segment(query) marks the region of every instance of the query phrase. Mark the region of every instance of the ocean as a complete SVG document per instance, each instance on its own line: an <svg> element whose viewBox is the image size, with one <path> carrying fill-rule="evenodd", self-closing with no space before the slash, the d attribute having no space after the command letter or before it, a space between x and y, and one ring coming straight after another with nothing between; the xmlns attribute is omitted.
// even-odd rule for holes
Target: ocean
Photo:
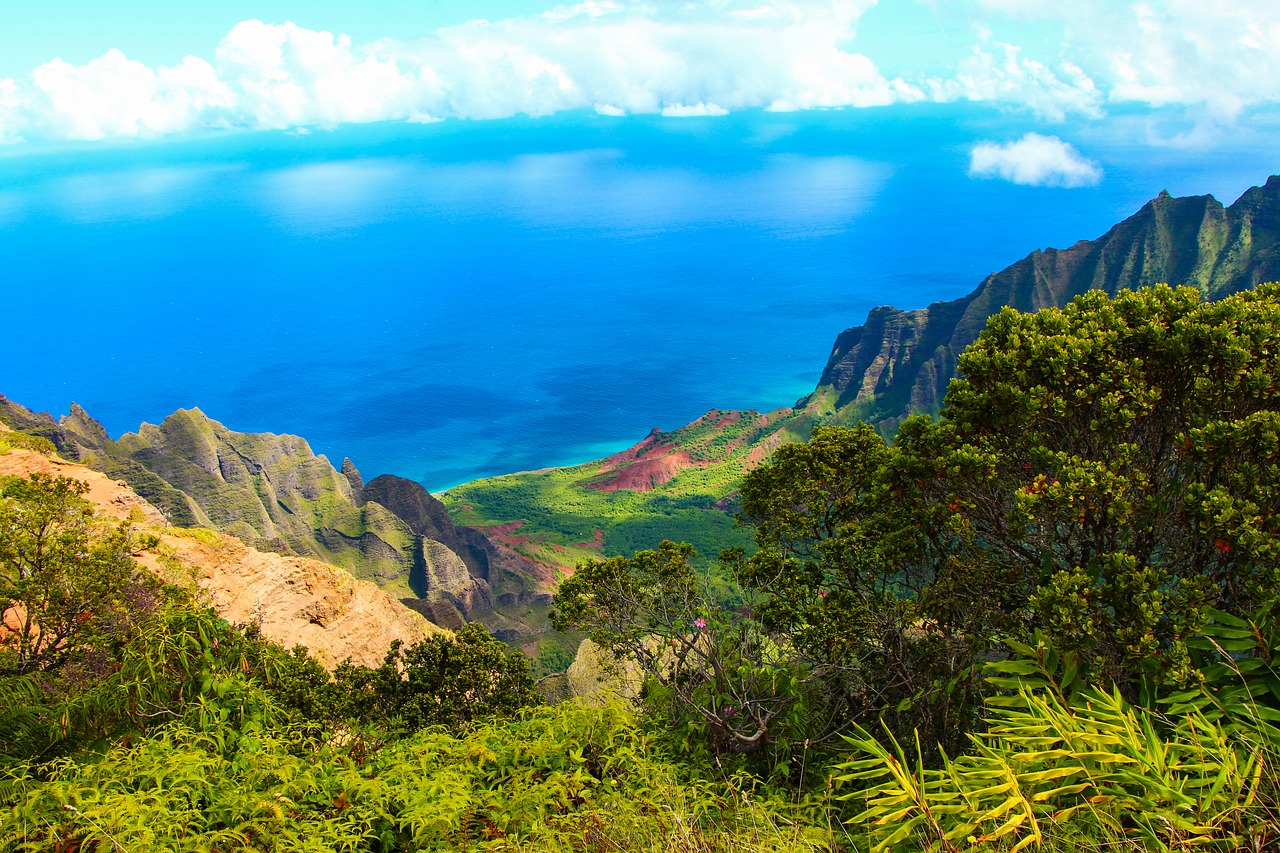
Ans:
<svg viewBox="0 0 1280 853"><path fill-rule="evenodd" d="M62 415L75 400L116 435L193 405L235 431L297 433L337 465L347 455L365 474L398 473L437 491L478 477L584 461L635 443L652 428L675 429L712 408L776 409L812 391L837 334L881 303L910 309L968 294L986 275L1040 248L1095 238L1165 188L1176 195L1214 193L1226 204L1279 169L1269 120L1258 118L1208 140L1175 135L1139 114L1065 124L1054 131L1104 170L1099 185L1068 190L969 177L969 153L977 142L1015 140L1034 127L1029 116L974 107L934 105L784 114L751 112L711 118L609 117L584 114L424 125L386 124L297 133L230 133L194 139L0 150L0 279L6 346L0 365L0 392L29 407Z"/></svg>

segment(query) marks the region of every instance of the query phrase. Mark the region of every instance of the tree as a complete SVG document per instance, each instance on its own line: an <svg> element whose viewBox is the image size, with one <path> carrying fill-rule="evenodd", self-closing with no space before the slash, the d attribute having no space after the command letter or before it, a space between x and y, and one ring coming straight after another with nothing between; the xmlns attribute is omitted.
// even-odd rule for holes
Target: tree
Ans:
<svg viewBox="0 0 1280 853"><path fill-rule="evenodd" d="M34 473L27 479L10 480L0 491L0 678L58 669L95 651L123 641L136 618L149 607L149 586L137 576L127 529L123 526L104 531L95 520L92 506L82 497L88 486L71 478Z"/></svg>
<svg viewBox="0 0 1280 853"><path fill-rule="evenodd" d="M1200 625L1205 605L1244 614L1273 596L1280 574L1280 397L1276 356L1280 351L1280 285L1265 285L1210 304L1195 289L1162 286L1108 297L1091 291L1064 307L1027 315L1007 309L991 319L986 330L962 358L939 425L900 434L901 467L898 484L935 508L931 525L950 534L956 559L1001 579L996 602L1026 630L1041 626L1060 646L1088 653L1098 674L1123 685L1144 673L1179 678L1189 669L1185 641Z"/></svg>
<svg viewBox="0 0 1280 853"><path fill-rule="evenodd" d="M742 584L761 593L753 613L767 631L821 676L830 702L846 711L840 725L882 717L895 729L923 729L926 745L941 740L951 749L964 744L947 739L948 731L962 738L965 725L958 718L978 711L980 692L976 666L984 635L963 612L953 608L927 613L921 606L938 578L937 565L946 559L935 540L927 535L916 513L899 501L886 475L896 454L868 424L818 427L806 443L781 446L768 464L750 473L741 484L741 520L754 525L758 551L748 559L741 553L725 552Z"/></svg>
<svg viewBox="0 0 1280 853"><path fill-rule="evenodd" d="M742 487L744 516L758 525L761 552L748 562L748 580L772 595L764 612L808 654L825 655L824 644L867 633L866 603L884 595L906 601L913 632L966 642L979 653L1005 635L1028 638L1039 628L1061 648L1078 651L1094 676L1132 690L1143 676L1184 679L1191 668L1184 641L1200 626L1205 606L1246 613L1272 597L1280 574L1280 395L1276 387L1280 332L1280 284L1206 303L1195 289L1162 286L1117 295L1089 292L1064 307L1026 314L1005 308L961 358L939 422L922 416L903 422L892 448L878 448L865 428L841 432L817 430L811 447L786 453L747 477Z"/></svg>
<svg viewBox="0 0 1280 853"><path fill-rule="evenodd" d="M664 540L657 549L638 551L634 556L584 562L556 593L552 623L560 630L586 630L595 643L619 661L634 661L646 677L642 702L649 713L665 720L681 740L696 751L708 748L717 755L746 754L764 771L790 773L793 755L830 734L832 720L844 717L841 710L823 703L828 693L815 687L822 674L798 661L752 619L720 606L708 588L708 577L693 568L695 553L692 545Z"/></svg>
<svg viewBox="0 0 1280 853"><path fill-rule="evenodd" d="M328 707L329 722L352 722L395 730L413 731L438 724L452 728L489 717L510 717L523 708L543 703L529 672L529 660L489 634L481 624L471 623L452 634L430 636L406 648L400 641L393 641L381 665L373 669L345 662L336 667L333 683L318 684L310 677L302 684L303 692L312 691L313 695L291 700L293 707Z"/></svg>
<svg viewBox="0 0 1280 853"><path fill-rule="evenodd" d="M469 623L449 637L438 635L426 638L405 651L399 661L405 677L400 684L399 713L411 729L431 725L455 725L485 718L510 716L519 710L542 702L529 671L529 660L495 638L479 623Z"/></svg>

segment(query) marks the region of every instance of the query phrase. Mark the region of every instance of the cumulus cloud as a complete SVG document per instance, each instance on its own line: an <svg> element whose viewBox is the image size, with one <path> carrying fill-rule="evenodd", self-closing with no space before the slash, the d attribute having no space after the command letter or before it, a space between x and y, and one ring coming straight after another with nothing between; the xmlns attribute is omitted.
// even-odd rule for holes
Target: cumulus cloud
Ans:
<svg viewBox="0 0 1280 853"><path fill-rule="evenodd" d="M1069 113L1096 115L1111 105L1188 108L1210 121L1228 124L1249 108L1280 103L1280 4L1243 0L1142 0L1120 3L1109 0L1075 0L1072 4L1042 0L959 0L951 13L966 15L980 36L954 77L933 81L931 90L945 98L959 97L1022 104L1052 118ZM1033 58L1018 41L1028 21L1052 33Z"/></svg>
<svg viewBox="0 0 1280 853"><path fill-rule="evenodd" d="M1061 120L1070 113L1096 117L1101 115L1105 95L1082 68L1070 62L1062 62L1055 68L1025 55L1019 46L1005 42L992 42L986 37L961 63L954 78L933 83L932 90L936 101L962 99L1017 104L1051 120Z"/></svg>
<svg viewBox="0 0 1280 853"><path fill-rule="evenodd" d="M1096 185L1101 181L1102 171L1098 164L1085 159L1069 144L1054 136L1046 136L1029 132L1017 141L1002 145L991 142L981 143L972 150L969 174L974 177L1002 179L1017 184L1034 186L1079 187Z"/></svg>
<svg viewBox="0 0 1280 853"><path fill-rule="evenodd" d="M346 36L285 23L242 21L205 57L189 56L175 66L149 67L114 49L81 66L54 59L21 78L0 79L0 141L153 136L209 128L303 128L386 120L424 122L450 118L485 119L583 109L614 117L633 114L716 115L752 107L775 111L874 106L925 100L982 102L1023 108L1052 121L1074 116L1099 117L1119 105L1185 109L1213 123L1228 124L1249 108L1280 103L1280 4L1243 0L1138 0L1119 4L1111 0L966 0L926 5L942 30L974 33L956 37L932 73L909 68L892 77L881 69L901 58L869 55L858 50L858 28L871 9L891 28L898 7L865 0L585 0L534 15L448 27L418 39L355 44Z"/></svg>
<svg viewBox="0 0 1280 853"><path fill-rule="evenodd" d="M521 114L537 116L569 109L593 109L602 114L720 115L741 108L801 109L881 104L924 98L923 92L900 79L885 79L869 58L847 50L860 17L876 0L813 2L718 0L704 4L588 1L538 15L495 22L475 21L411 41L384 40L357 47L348 37L288 24L242 21L223 38L211 61L191 56L175 67L150 68L113 50L80 67L58 60L40 66L25 80L0 79L0 138L97 138L144 136L209 127L284 128L386 120L430 121L448 118L495 118Z"/></svg>

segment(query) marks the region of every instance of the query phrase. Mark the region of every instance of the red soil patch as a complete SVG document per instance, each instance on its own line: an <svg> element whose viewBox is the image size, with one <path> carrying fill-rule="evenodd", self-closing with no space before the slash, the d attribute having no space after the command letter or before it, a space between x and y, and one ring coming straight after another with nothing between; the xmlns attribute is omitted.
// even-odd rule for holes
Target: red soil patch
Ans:
<svg viewBox="0 0 1280 853"><path fill-rule="evenodd" d="M479 526L475 527L493 541L510 548L526 543L532 538L527 535L513 535L515 531L522 527L526 523L522 520L488 526Z"/></svg>
<svg viewBox="0 0 1280 853"><path fill-rule="evenodd" d="M634 446L602 460L598 469L600 474L586 486L606 492L623 490L647 492L667 482L682 470L692 467L705 467L708 462L695 462L688 452L670 444L663 443L664 433L655 428L646 438Z"/></svg>
<svg viewBox="0 0 1280 853"><path fill-rule="evenodd" d="M677 451L665 456L654 456L638 460L614 472L612 478L591 484L591 488L595 488L603 492L651 492L688 467L706 467L708 462L695 462L689 455L689 451Z"/></svg>
<svg viewBox="0 0 1280 853"><path fill-rule="evenodd" d="M687 451L681 450L671 451L667 448L659 448L657 452L649 453L626 466L615 470L589 484L591 488L606 492L625 490L641 492L648 492L670 480L681 471L693 467L705 467L708 463L704 461L695 462Z"/></svg>

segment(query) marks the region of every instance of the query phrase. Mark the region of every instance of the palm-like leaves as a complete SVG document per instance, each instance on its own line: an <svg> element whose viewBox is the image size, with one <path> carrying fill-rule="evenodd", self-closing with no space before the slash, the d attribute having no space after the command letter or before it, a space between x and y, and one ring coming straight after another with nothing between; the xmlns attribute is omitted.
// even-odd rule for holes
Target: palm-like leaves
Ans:
<svg viewBox="0 0 1280 853"><path fill-rule="evenodd" d="M1128 837L1148 849L1167 850L1206 845L1229 849L1278 836L1280 825L1264 805L1275 801L1274 769L1280 754L1280 730L1270 723L1278 714L1270 703L1273 672L1268 651L1277 648L1275 620L1242 620L1219 613L1199 646L1216 650L1219 660L1205 668L1205 687L1170 697L1168 714L1130 704L1118 692L1076 685L1074 660L1043 648L1019 646L1020 658L999 664L993 681L1015 692L991 700L988 731L971 736L973 751L931 770L911 761L891 736L888 749L865 731L848 740L864 757L843 763L839 779L867 786L846 798L864 800L866 808L851 821L866 827L877 853L915 846L947 851L992 842L1014 851L1040 844L1049 832L1068 822L1087 822L1107 837Z"/></svg>

